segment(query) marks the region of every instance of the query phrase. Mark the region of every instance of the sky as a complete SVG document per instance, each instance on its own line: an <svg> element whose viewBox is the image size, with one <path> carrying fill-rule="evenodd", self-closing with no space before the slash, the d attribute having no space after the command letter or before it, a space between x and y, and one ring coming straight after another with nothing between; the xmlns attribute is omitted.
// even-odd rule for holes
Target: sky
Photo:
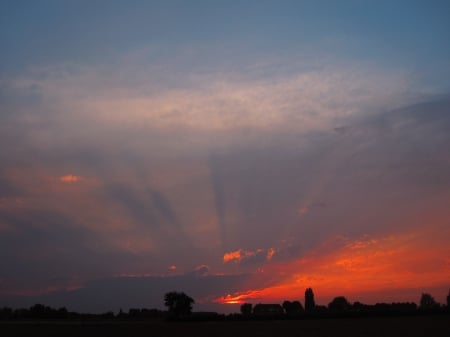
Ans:
<svg viewBox="0 0 450 337"><path fill-rule="evenodd" d="M317 303L327 305L336 295L364 303L418 301L424 291L443 304L450 288L450 7L449 1L287 1L212 1L0 0L0 257L0 306L28 306L38 302L86 312L99 312L140 307L163 309L163 294L171 290L184 291L196 300L194 310L238 311L241 303L280 303L285 300L303 300L305 288L313 287Z"/></svg>

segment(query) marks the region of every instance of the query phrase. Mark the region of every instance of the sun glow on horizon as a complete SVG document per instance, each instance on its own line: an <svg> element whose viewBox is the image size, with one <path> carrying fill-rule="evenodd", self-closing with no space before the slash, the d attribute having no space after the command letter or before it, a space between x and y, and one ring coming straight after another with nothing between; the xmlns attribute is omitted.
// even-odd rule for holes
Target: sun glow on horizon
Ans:
<svg viewBox="0 0 450 337"><path fill-rule="evenodd" d="M241 304L245 303L245 296L241 295L233 295L229 294L227 295L219 298L213 301L216 303L225 304Z"/></svg>

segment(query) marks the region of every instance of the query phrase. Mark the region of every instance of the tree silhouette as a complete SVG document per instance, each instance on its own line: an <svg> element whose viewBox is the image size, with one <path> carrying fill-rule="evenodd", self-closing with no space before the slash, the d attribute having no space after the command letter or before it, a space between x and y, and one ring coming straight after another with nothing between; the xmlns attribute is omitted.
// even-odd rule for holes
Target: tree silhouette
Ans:
<svg viewBox="0 0 450 337"><path fill-rule="evenodd" d="M448 293L446 300L447 298L447 309L449 309L450 311L450 291L449 289L449 295Z"/></svg>
<svg viewBox="0 0 450 337"><path fill-rule="evenodd" d="M294 316L302 314L304 311L303 307L299 301L294 301L292 302L288 301L284 301L282 305L283 309L285 310L286 314L290 316Z"/></svg>
<svg viewBox="0 0 450 337"><path fill-rule="evenodd" d="M312 288L307 288L305 292L305 311L307 312L311 312L314 310L315 306L314 294Z"/></svg>
<svg viewBox="0 0 450 337"><path fill-rule="evenodd" d="M282 304L282 306L284 310L287 315L290 315L292 311L292 302L291 302L287 300L285 300Z"/></svg>
<svg viewBox="0 0 450 337"><path fill-rule="evenodd" d="M165 294L164 298L165 306L167 306L169 312L172 317L179 318L183 316L186 316L190 314L192 310L192 305L196 302L192 298L188 296L183 292L170 292Z"/></svg>
<svg viewBox="0 0 450 337"><path fill-rule="evenodd" d="M245 303L240 306L240 308L241 314L245 316L250 316L252 312L252 304L250 303Z"/></svg>
<svg viewBox="0 0 450 337"><path fill-rule="evenodd" d="M431 295L427 293L422 293L421 299L420 302L420 309L427 310L439 308L439 305Z"/></svg>
<svg viewBox="0 0 450 337"><path fill-rule="evenodd" d="M328 307L329 311L334 312L345 312L349 310L351 306L351 305L348 301L344 296L337 296L339 297L335 297L328 305Z"/></svg>

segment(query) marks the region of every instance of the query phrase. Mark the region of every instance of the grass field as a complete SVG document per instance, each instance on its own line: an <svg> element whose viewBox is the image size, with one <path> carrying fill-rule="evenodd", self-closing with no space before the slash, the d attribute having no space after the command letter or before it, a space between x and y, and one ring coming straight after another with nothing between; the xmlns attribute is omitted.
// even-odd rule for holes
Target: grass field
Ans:
<svg viewBox="0 0 450 337"><path fill-rule="evenodd" d="M152 336L195 336L199 337L244 336L258 336L319 337L323 336L344 337L358 336L362 337L369 336L384 336L419 337L450 336L450 315L436 315L430 316L358 318L282 321L252 321L190 322L70 322L0 322L0 337L21 336L44 336L48 337L97 336L125 337Z"/></svg>

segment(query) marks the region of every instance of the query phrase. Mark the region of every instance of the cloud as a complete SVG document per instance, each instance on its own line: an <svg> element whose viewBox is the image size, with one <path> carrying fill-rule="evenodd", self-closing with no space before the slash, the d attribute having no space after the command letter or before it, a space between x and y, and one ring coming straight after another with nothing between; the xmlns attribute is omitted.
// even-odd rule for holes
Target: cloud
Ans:
<svg viewBox="0 0 450 337"><path fill-rule="evenodd" d="M269 261L272 260L273 256L276 254L276 249L272 248L269 248L267 251L266 259Z"/></svg>
<svg viewBox="0 0 450 337"><path fill-rule="evenodd" d="M196 276L197 277L204 277L209 275L210 267L206 265L200 265L196 267L195 267L191 274Z"/></svg>
<svg viewBox="0 0 450 337"><path fill-rule="evenodd" d="M235 251L229 252L224 254L223 259L224 262L236 261L238 262L240 261L242 257L241 256L241 250L237 250Z"/></svg>
<svg viewBox="0 0 450 337"><path fill-rule="evenodd" d="M69 175L65 175L60 177L59 180L64 183L72 183L79 182L82 178L82 177L70 174Z"/></svg>
<svg viewBox="0 0 450 337"><path fill-rule="evenodd" d="M271 72L271 77L264 79L250 71L244 74L240 72L213 72L204 74L176 73L182 86L161 88L161 84L150 80L154 71L161 71L144 65L122 63L120 74L108 68L70 67L68 71L62 67L41 69L8 83L16 92L27 92L37 87L42 100L37 104L33 103L33 113L27 112L31 105L21 109L33 124L33 115L39 114L55 127L51 132L61 140L75 137L77 143L95 139L97 144L105 136L104 132L110 130L128 133L135 130L194 131L207 134L213 132L226 136L226 132L253 129L263 131L279 130L302 133L336 127L349 117L379 109L384 109L404 103L408 97L407 93L409 81L404 74L353 66L331 66L307 71L293 67L290 74ZM41 143L49 136L36 131L30 136ZM161 73L162 82L173 74ZM127 140L128 145L134 136Z"/></svg>
<svg viewBox="0 0 450 337"><path fill-rule="evenodd" d="M270 261L276 253L276 248L262 249L259 248L253 251L245 250L241 249L225 253L223 256L223 262L226 263L231 262L248 264L261 263L265 261Z"/></svg>
<svg viewBox="0 0 450 337"><path fill-rule="evenodd" d="M240 263L244 261L246 262L250 260L253 260L261 258L260 257L265 255L265 253L263 249L258 249L254 251L249 251L241 249L238 250L230 252L224 254L223 258L223 262L227 263L228 262L233 261L237 263Z"/></svg>
<svg viewBox="0 0 450 337"><path fill-rule="evenodd" d="M304 207L300 207L298 210L298 212L300 215L304 215L308 213L309 212L309 208L306 206L302 206Z"/></svg>

